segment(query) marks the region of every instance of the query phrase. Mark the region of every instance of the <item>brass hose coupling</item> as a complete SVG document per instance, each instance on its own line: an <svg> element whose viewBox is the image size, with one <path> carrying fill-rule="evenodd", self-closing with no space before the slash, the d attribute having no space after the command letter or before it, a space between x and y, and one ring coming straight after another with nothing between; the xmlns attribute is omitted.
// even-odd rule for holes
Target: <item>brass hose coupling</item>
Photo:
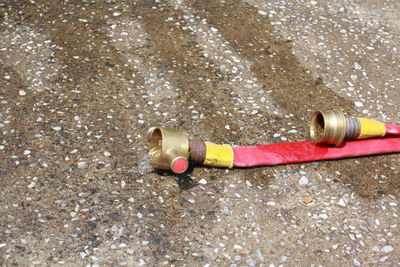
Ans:
<svg viewBox="0 0 400 267"><path fill-rule="evenodd" d="M362 118L358 118L346 117L342 111L338 110L330 110L325 112L319 111L314 112L311 117L310 134L311 140L316 143L325 143L340 146L345 140L356 139L364 139L373 137L384 136L386 133L386 128L383 123L373 120Z"/></svg>
<svg viewBox="0 0 400 267"><path fill-rule="evenodd" d="M187 169L189 165L189 161L193 163L219 167L226 167L231 168L233 165L233 151L231 146L227 145L220 145L208 142L204 142L196 140L189 140L188 134L183 131L176 129L172 129L160 127L151 127L148 132L148 140L150 144L150 148L149 152L150 158L150 163L153 168L161 170L171 170L177 174L184 173Z"/></svg>
<svg viewBox="0 0 400 267"><path fill-rule="evenodd" d="M181 130L164 128L160 127L151 127L148 132L148 140L150 144L150 164L156 169L167 170L171 170L175 173L179 174L185 172L189 165L188 161L189 157L189 139L187 134Z"/></svg>

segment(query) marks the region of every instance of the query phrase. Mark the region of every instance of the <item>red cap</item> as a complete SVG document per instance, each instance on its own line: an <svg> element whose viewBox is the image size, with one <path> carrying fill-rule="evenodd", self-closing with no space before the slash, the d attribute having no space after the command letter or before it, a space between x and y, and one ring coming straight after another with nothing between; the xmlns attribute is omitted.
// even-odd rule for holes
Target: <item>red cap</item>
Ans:
<svg viewBox="0 0 400 267"><path fill-rule="evenodd" d="M185 172L187 170L188 166L189 165L187 160L185 158L181 157L176 159L175 159L172 164L172 171L175 173L179 174Z"/></svg>

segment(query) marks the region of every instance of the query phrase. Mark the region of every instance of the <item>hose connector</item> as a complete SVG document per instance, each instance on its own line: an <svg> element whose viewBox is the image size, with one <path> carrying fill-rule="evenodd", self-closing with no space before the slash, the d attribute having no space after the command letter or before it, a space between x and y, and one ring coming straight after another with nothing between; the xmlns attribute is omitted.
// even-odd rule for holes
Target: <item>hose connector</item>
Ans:
<svg viewBox="0 0 400 267"><path fill-rule="evenodd" d="M184 173L187 169L189 165L189 161L196 164L206 165L216 167L224 167L233 168L233 148L229 145L220 145L209 142L204 142L197 140L189 140L189 136L184 132L180 130L160 127L151 127L148 132L150 162L153 168L161 170L171 170L177 174Z"/></svg>
<svg viewBox="0 0 400 267"><path fill-rule="evenodd" d="M189 165L188 158L189 160L189 139L188 135L184 132L180 130L160 127L151 127L148 132L148 140L150 144L150 148L149 152L150 158L150 163L154 169L171 170L177 174L184 173L187 169Z"/></svg>
<svg viewBox="0 0 400 267"><path fill-rule="evenodd" d="M330 110L325 112L319 111L314 112L311 117L310 134L311 140L316 143L325 143L340 146L345 140L354 139L364 139L373 137L384 136L386 132L386 128L383 123L373 120L362 118L356 118L346 117L342 111L338 110Z"/></svg>

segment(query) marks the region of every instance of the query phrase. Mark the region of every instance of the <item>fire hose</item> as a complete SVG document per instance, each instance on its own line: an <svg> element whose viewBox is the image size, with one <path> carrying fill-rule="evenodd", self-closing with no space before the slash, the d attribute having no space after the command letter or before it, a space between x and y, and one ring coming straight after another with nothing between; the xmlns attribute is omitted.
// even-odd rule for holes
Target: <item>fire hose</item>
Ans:
<svg viewBox="0 0 400 267"><path fill-rule="evenodd" d="M336 110L331 110L324 112L318 111L313 113L311 117L310 136L311 141L307 141L261 145L240 147L240 146L223 145L195 140L189 140L189 135L180 130L160 127L152 127L148 133L148 139L150 143L150 156L151 164L155 169L170 170L177 174L184 173L188 168L190 162L195 164L218 167L248 167L276 165L355 157L370 155L400 152L400 124L385 124L371 119L346 117L342 111Z"/></svg>

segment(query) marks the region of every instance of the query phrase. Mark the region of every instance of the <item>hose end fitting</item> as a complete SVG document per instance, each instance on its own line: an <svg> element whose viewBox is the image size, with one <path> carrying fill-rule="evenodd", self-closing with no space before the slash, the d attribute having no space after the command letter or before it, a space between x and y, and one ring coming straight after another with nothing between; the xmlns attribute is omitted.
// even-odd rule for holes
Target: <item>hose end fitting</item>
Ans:
<svg viewBox="0 0 400 267"><path fill-rule="evenodd" d="M316 143L322 143L333 144L339 147L343 142L346 136L346 119L343 112L339 110L331 110L326 112L318 111L314 112L311 117L311 121L310 134L311 140Z"/></svg>
<svg viewBox="0 0 400 267"><path fill-rule="evenodd" d="M171 170L175 173L178 174L182 173L186 171L189 165L188 158L189 160L189 138L187 134L181 130L164 128L162 127L151 127L148 132L148 140L150 144L150 148L149 152L150 158L150 163L153 168L163 170Z"/></svg>
<svg viewBox="0 0 400 267"><path fill-rule="evenodd" d="M370 119L346 117L342 111L338 110L332 110L324 112L318 111L313 113L311 117L310 137L313 142L318 143L322 143L333 144L340 147L344 140L355 139L363 139L375 137L380 137L386 135L386 128L383 123Z"/></svg>

